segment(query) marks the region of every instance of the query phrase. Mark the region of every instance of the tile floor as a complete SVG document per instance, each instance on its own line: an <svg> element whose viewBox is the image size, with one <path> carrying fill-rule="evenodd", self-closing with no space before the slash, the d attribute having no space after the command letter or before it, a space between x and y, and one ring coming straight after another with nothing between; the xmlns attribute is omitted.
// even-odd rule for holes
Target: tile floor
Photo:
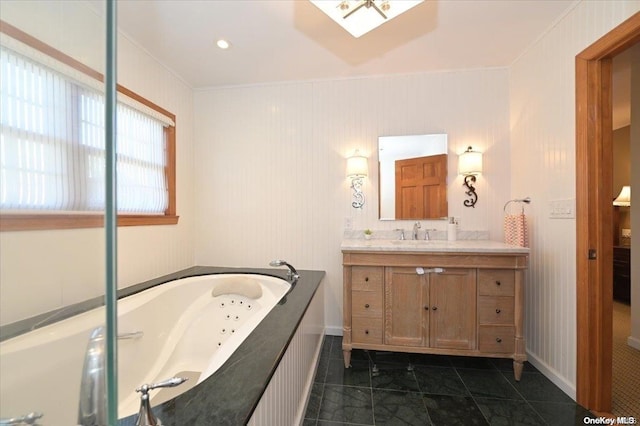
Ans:
<svg viewBox="0 0 640 426"><path fill-rule="evenodd" d="M427 355L354 350L352 354L352 368L344 369L340 337L326 335L303 426L356 425L552 425L564 426L585 424L583 418L594 416L577 404L531 365L526 362L521 382L514 382L511 360ZM407 370L410 361L414 371ZM373 371L374 358L378 371Z"/></svg>

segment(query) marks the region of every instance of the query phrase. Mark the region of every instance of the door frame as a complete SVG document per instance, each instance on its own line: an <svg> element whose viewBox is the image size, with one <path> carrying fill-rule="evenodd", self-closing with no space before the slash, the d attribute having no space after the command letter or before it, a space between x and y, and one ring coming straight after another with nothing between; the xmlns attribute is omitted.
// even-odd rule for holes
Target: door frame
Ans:
<svg viewBox="0 0 640 426"><path fill-rule="evenodd" d="M613 309L612 282L613 244L612 219L613 212L612 101L612 57L640 41L640 11L603 36L575 57L576 76L576 276L577 328L576 399L579 404L595 412L610 413L612 401L612 313ZM591 249L595 258L589 259Z"/></svg>

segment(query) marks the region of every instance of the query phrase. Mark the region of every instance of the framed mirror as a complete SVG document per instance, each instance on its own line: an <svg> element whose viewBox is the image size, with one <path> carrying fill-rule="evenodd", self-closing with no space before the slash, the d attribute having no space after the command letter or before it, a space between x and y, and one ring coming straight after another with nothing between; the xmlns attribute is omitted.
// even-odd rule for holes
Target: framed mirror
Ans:
<svg viewBox="0 0 640 426"><path fill-rule="evenodd" d="M378 138L379 180L379 220L404 220L441 219L448 216L447 195L447 134L432 134L430 135L384 136Z"/></svg>

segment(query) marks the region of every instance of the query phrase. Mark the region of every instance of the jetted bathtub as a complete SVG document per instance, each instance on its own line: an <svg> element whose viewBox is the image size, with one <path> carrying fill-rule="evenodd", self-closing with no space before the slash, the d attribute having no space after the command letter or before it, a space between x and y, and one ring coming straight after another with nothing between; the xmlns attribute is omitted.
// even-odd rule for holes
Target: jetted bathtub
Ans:
<svg viewBox="0 0 640 426"><path fill-rule="evenodd" d="M215 372L290 289L290 283L278 277L255 274L214 274L180 279L154 287L118 301L118 367L119 418L137 413L139 406L139 395L134 389L146 383L155 383L174 376L188 377L188 381L175 388L158 389L151 392L151 404L157 405L197 385ZM88 340L92 330L104 322L104 308L98 308L5 341L0 344L0 418L10 417L35 411L45 413L41 423L47 425L74 425L77 421L78 404L83 363Z"/></svg>

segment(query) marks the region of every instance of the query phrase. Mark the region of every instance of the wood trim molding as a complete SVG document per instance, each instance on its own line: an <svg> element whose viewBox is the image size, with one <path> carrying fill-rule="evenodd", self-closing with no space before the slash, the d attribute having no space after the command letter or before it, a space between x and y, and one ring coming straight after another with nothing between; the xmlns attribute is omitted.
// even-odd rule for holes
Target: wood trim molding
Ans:
<svg viewBox="0 0 640 426"><path fill-rule="evenodd" d="M636 13L576 56L576 224L577 238L576 242L577 276L576 286L577 316L577 345L576 398L578 403L595 412L611 413L612 375L612 278L613 238L611 224L613 212L612 203L612 95L611 91L612 73L611 57L640 41L640 13ZM589 250L595 250L596 258L589 259Z"/></svg>
<svg viewBox="0 0 640 426"><path fill-rule="evenodd" d="M4 232L17 231L92 228L99 228L104 226L104 214L2 214L0 217L0 231ZM118 215L117 226L172 225L178 224L179 216L173 215Z"/></svg>

